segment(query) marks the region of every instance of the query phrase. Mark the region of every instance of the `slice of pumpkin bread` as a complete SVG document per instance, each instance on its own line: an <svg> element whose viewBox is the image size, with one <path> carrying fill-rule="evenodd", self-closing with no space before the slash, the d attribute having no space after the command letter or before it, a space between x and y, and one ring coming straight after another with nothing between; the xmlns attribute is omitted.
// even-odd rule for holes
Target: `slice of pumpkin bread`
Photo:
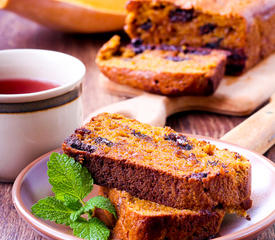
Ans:
<svg viewBox="0 0 275 240"><path fill-rule="evenodd" d="M164 45L155 46L151 45L143 45L141 41L137 41L133 40L131 44L124 46L120 42L120 37L116 35L109 40L99 51L97 55L96 62L102 73L112 81L150 92L169 96L190 95L210 95L215 91L224 75L226 60L228 52L221 50L215 50L204 48L196 48L180 47Z"/></svg>
<svg viewBox="0 0 275 240"><path fill-rule="evenodd" d="M203 210L198 211L186 210L180 210L162 205L149 201L136 198L124 191L120 191L116 189L108 189L101 186L101 191L105 196L109 198L112 203L115 207L118 215L118 219L113 230L111 239L118 240L169 240L187 240L194 239L198 240L203 239L207 239L212 236L214 236L219 232L222 220L225 214L224 210L218 210L213 211Z"/></svg>
<svg viewBox="0 0 275 240"><path fill-rule="evenodd" d="M251 166L248 160L236 153L219 149L210 143L180 134L168 127L153 127L125 117L119 114L102 113L95 117L88 123L66 139L63 145L64 152L75 159L88 168L96 184L125 191L136 197L179 209L212 210L217 207L245 215L245 210L251 207L252 203L250 199L251 189Z"/></svg>
<svg viewBox="0 0 275 240"><path fill-rule="evenodd" d="M146 44L155 44L186 45L196 47L208 47L218 49L226 49L232 53L228 56L227 67L227 74L239 74L252 67L262 59L266 57L275 51L275 0L130 0L127 5L126 31L132 39L140 39Z"/></svg>

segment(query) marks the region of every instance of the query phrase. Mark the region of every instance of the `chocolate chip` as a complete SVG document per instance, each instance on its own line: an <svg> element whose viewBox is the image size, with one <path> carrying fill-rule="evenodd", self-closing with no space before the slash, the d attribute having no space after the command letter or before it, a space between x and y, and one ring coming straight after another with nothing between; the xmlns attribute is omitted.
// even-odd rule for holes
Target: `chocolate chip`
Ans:
<svg viewBox="0 0 275 240"><path fill-rule="evenodd" d="M142 40L137 38L132 40L130 45L135 53L138 54L139 54L145 51L146 50L160 50L176 52L182 52L186 54L205 55L206 55L210 54L212 50L208 48L198 48L190 47L182 48L181 46L169 45L164 44L158 45L152 45L146 44L148 45L143 44ZM172 60L172 58L168 57L168 60L176 61L178 61L189 60L185 58L179 58L177 57Z"/></svg>
<svg viewBox="0 0 275 240"><path fill-rule="evenodd" d="M186 145L182 145L182 149L183 148L186 150L191 150L192 149L192 145L188 144L184 144Z"/></svg>
<svg viewBox="0 0 275 240"><path fill-rule="evenodd" d="M216 160L212 161L208 160L207 163L212 166L217 166L217 165L219 161L218 160L214 161Z"/></svg>
<svg viewBox="0 0 275 240"><path fill-rule="evenodd" d="M173 56L166 56L165 59L176 62L185 61L191 59L187 57Z"/></svg>
<svg viewBox="0 0 275 240"><path fill-rule="evenodd" d="M134 54L139 54L145 51L147 49L143 46L139 46L141 47L133 48L133 51L136 53Z"/></svg>
<svg viewBox="0 0 275 240"><path fill-rule="evenodd" d="M92 153L96 151L97 147L92 145L82 143L82 147L81 145L82 150Z"/></svg>
<svg viewBox="0 0 275 240"><path fill-rule="evenodd" d="M131 44L132 46L137 47L141 45L143 44L141 43L143 43L141 39L137 38L136 39L132 39Z"/></svg>
<svg viewBox="0 0 275 240"><path fill-rule="evenodd" d="M164 138L166 140L171 140L176 142L177 138L177 135L173 133L171 133L167 135L165 133Z"/></svg>
<svg viewBox="0 0 275 240"><path fill-rule="evenodd" d="M199 48L189 47L183 48L179 46L169 45L162 44L162 45L157 46L157 49L167 51L175 51L182 52L186 54L206 55L210 54L212 50L211 49L203 48Z"/></svg>
<svg viewBox="0 0 275 240"><path fill-rule="evenodd" d="M97 147L95 146L86 144L81 142L81 140L79 140L76 136L72 136L68 138L65 141L67 144L73 148L80 150L85 151L92 153L96 151Z"/></svg>
<svg viewBox="0 0 275 240"><path fill-rule="evenodd" d="M164 9L165 7L165 5L161 4L160 5L154 6L153 7L154 10Z"/></svg>
<svg viewBox="0 0 275 240"><path fill-rule="evenodd" d="M207 55L211 53L211 49L201 48L186 48L184 51L184 53L188 54L201 55Z"/></svg>
<svg viewBox="0 0 275 240"><path fill-rule="evenodd" d="M194 11L193 9L185 10L181 9L177 8L179 9L171 10L169 13L169 17L170 21L174 23L175 22L181 22L183 23L191 21L195 16Z"/></svg>
<svg viewBox="0 0 275 240"><path fill-rule="evenodd" d="M101 137L97 137L95 140L96 143L99 144L104 144L108 146L108 147L112 147L113 145L113 143L109 140L105 138Z"/></svg>
<svg viewBox="0 0 275 240"><path fill-rule="evenodd" d="M135 53L135 54L139 54L142 53L146 50L152 50L156 49L156 46L152 45L145 45L137 43L133 44L130 45Z"/></svg>
<svg viewBox="0 0 275 240"><path fill-rule="evenodd" d="M150 29L152 27L152 23L150 19L149 19L138 27L142 28L141 29L146 31Z"/></svg>
<svg viewBox="0 0 275 240"><path fill-rule="evenodd" d="M138 38L137 39L133 39L131 42L131 46L132 48L135 53L135 54L139 54L141 53L147 49L146 45L142 45L142 40Z"/></svg>
<svg viewBox="0 0 275 240"><path fill-rule="evenodd" d="M202 173L204 172L200 173L192 173L190 176L190 178L194 178L198 180L202 180L200 179L205 178L208 176L208 173Z"/></svg>
<svg viewBox="0 0 275 240"><path fill-rule="evenodd" d="M183 135L178 135L174 133L170 133L170 134L164 136L165 141L166 140L170 140L176 142L178 146L185 150L190 150L192 149L192 145L189 144L187 138Z"/></svg>
<svg viewBox="0 0 275 240"><path fill-rule="evenodd" d="M200 34L201 35L207 34L213 32L214 30L217 26L216 24L209 23L204 25L199 28Z"/></svg>
<svg viewBox="0 0 275 240"><path fill-rule="evenodd" d="M178 46L170 45L163 44L159 46L158 45L157 49L167 51L179 51L182 49Z"/></svg>
<svg viewBox="0 0 275 240"><path fill-rule="evenodd" d="M82 142L75 136L71 136L67 138L66 137L65 141L67 144L73 148L80 149L81 147Z"/></svg>
<svg viewBox="0 0 275 240"><path fill-rule="evenodd" d="M134 130L131 132L134 136L135 136L139 138L150 138L148 135L144 134L141 133L141 132Z"/></svg>
<svg viewBox="0 0 275 240"><path fill-rule="evenodd" d="M219 38L217 41L205 44L204 47L214 49L215 48L219 48L220 46L220 44L223 39L224 38Z"/></svg>

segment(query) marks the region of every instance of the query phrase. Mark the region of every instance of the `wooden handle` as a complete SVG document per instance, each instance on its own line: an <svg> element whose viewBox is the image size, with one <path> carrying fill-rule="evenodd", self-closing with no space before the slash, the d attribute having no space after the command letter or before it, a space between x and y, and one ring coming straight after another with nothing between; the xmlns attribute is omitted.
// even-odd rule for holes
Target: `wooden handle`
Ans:
<svg viewBox="0 0 275 240"><path fill-rule="evenodd" d="M275 144L275 94L273 94L269 103L264 107L250 117L232 130L225 134L221 139L241 146L248 149L255 151L262 154L266 152L271 146Z"/></svg>
<svg viewBox="0 0 275 240"><path fill-rule="evenodd" d="M137 119L141 122L150 124L154 126L164 126L166 121L167 113L167 97L144 93L146 94L127 100L112 104L105 107L101 108L96 111L92 113L85 119L84 124L88 122L91 118L99 113L105 112L114 113L119 113L131 118Z"/></svg>

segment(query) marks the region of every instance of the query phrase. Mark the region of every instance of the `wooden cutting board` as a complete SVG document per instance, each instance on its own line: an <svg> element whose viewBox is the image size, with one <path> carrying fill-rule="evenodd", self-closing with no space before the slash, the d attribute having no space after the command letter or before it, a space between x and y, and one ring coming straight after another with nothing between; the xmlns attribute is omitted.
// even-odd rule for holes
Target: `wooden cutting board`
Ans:
<svg viewBox="0 0 275 240"><path fill-rule="evenodd" d="M101 86L107 91L120 96L135 97L130 99L106 106L89 115L87 119L96 114L102 112L115 112L120 113L146 123L150 123L156 126L164 126L167 116L178 112L192 110L201 110L237 116L243 116L251 113L268 100L275 91L275 53L264 60L248 72L238 77L224 77L214 95L202 97L193 96L169 97L149 93L110 81L102 75L100 77Z"/></svg>

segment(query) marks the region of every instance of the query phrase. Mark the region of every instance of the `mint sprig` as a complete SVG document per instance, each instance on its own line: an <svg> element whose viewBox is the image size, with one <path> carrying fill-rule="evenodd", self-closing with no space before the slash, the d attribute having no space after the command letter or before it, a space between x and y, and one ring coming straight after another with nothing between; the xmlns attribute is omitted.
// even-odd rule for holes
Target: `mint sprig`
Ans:
<svg viewBox="0 0 275 240"><path fill-rule="evenodd" d="M37 217L42 218L46 220L49 220L54 221L59 224L63 224L70 225L72 221L71 222L70 215L74 212L70 208L66 207L64 203L54 197L47 197L43 199L40 199L37 203L32 206L32 211Z"/></svg>
<svg viewBox="0 0 275 240"><path fill-rule="evenodd" d="M73 222L70 226L73 230L74 235L86 239L100 240L101 239L108 239L110 234L110 231L98 218L94 217L88 221L81 220Z"/></svg>
<svg viewBox="0 0 275 240"><path fill-rule="evenodd" d="M73 197L69 195L66 195L65 193L64 198L64 202L65 206L66 206L73 210L77 211L82 207L82 203L78 200L77 200Z"/></svg>
<svg viewBox="0 0 275 240"><path fill-rule="evenodd" d="M109 199L102 196L97 196L95 197L90 199L90 200L86 202L84 206L79 209L79 210L72 213L70 217L72 221L74 221L83 214L88 212L90 211L94 212L95 208L100 208L106 210L112 214L116 217L116 212L114 207L111 203Z"/></svg>
<svg viewBox="0 0 275 240"><path fill-rule="evenodd" d="M52 153L48 162L48 170L49 182L52 186L52 191L54 192L55 196L42 199L32 206L31 210L34 215L40 218L47 220L55 221L56 223L61 224L69 225L73 230L74 235L89 240L108 240L111 231L97 218L93 216L96 208L100 208L108 211L116 217L115 209L108 198L101 196L97 196L85 202L83 199L89 194L93 187L93 180L87 169L73 159L64 154ZM88 216L87 220L84 216Z"/></svg>
<svg viewBox="0 0 275 240"><path fill-rule="evenodd" d="M81 201L84 198L91 192L93 185L93 180L90 174L87 169L82 167L82 165L77 162L72 158L71 158L65 154L52 153L50 157L50 161L46 164L48 165L48 170L49 182L52 186L52 190L55 194L58 199L64 200L64 195L70 196Z"/></svg>

